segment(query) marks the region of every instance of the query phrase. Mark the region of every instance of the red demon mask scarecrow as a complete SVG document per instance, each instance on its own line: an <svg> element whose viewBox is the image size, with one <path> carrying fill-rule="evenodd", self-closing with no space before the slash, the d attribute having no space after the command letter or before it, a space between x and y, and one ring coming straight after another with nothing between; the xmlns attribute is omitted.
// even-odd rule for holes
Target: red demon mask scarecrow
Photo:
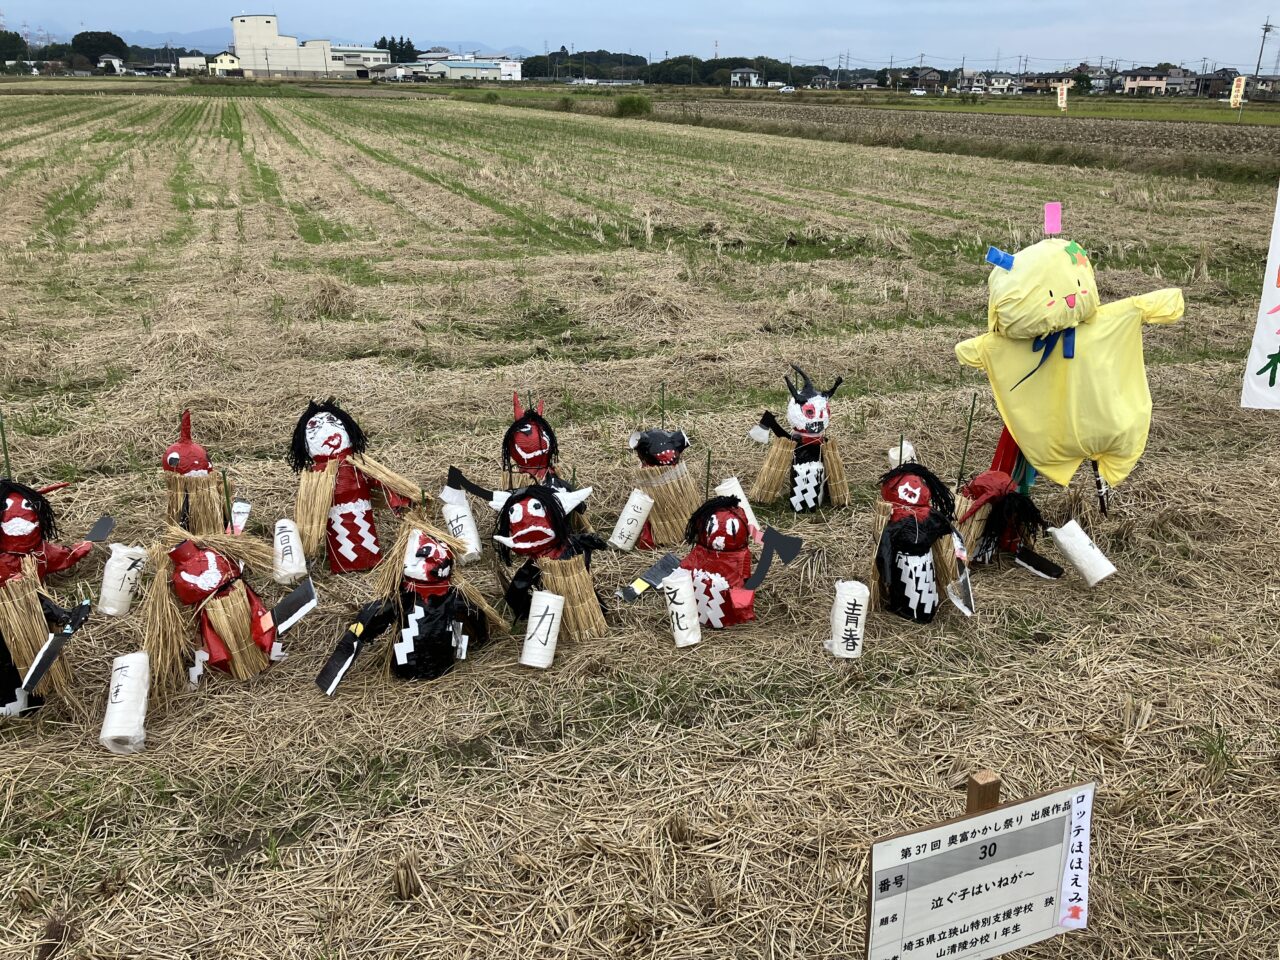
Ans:
<svg viewBox="0 0 1280 960"><path fill-rule="evenodd" d="M318 549L322 533L326 539L330 569L336 573L371 569L383 558L374 518L372 492L381 491L388 507L400 510L426 497L418 486L366 455L367 438L358 423L331 398L325 401L312 401L297 422L292 438L288 459L300 478L296 517L306 554Z"/></svg>
<svg viewBox="0 0 1280 960"><path fill-rule="evenodd" d="M925 467L915 463L906 463L880 477L882 499L887 506L879 513L884 524L879 540L874 572L883 608L907 619L926 623L931 621L936 613L945 583L949 577L948 568L939 569L934 547L953 530L950 519L954 512L954 496L943 482ZM938 550L949 548L949 538Z"/></svg>
<svg viewBox="0 0 1280 960"><path fill-rule="evenodd" d="M68 570L88 554L92 545L88 542L81 542L70 548L51 542L58 534L55 516L46 494L65 486L61 484L37 490L10 479L0 477L0 584L20 574L23 558L30 556L36 561L39 579Z"/></svg>
<svg viewBox="0 0 1280 960"><path fill-rule="evenodd" d="M399 623L398 637L392 648L390 671L400 679L428 680L438 678L489 640L491 626L502 627L502 618L471 585L460 578L454 581L454 552L445 539L418 514L405 521L394 551L403 558L400 568L386 563L379 571L377 589L378 598L361 609L354 622L345 631L315 682L327 695L333 694L364 647L372 643L394 623Z"/></svg>
<svg viewBox="0 0 1280 960"><path fill-rule="evenodd" d="M1062 569L1033 550L1037 537L1048 527L1039 510L1029 496L1019 492L1018 485L1007 472L988 470L979 474L963 487L956 505L956 525L969 549L972 563L994 563L1001 553L1012 554L1017 564L1046 579L1057 579L1063 575Z"/></svg>
<svg viewBox="0 0 1280 960"><path fill-rule="evenodd" d="M548 476L555 474L555 464L559 451L555 431L543 416L544 403L539 400L536 409L523 409L517 392L513 397L514 420L504 435L502 443L502 463L509 476L518 473L528 477L536 482L544 482Z"/></svg>
<svg viewBox="0 0 1280 960"><path fill-rule="evenodd" d="M718 629L754 619L754 591L747 589L745 583L752 571L752 560L748 545L750 540L749 524L744 510L737 498L725 496L708 499L688 518L685 540L693 547L679 565L692 572L700 624Z"/></svg>
<svg viewBox="0 0 1280 960"><path fill-rule="evenodd" d="M170 523L199 535L219 533L225 530L230 519L226 514L226 505L232 494L231 489L224 489L222 477L214 473L209 455L205 447L193 441L190 410L184 410L181 416L179 441L168 446L161 458L161 466L165 477L167 492L167 518Z"/></svg>
<svg viewBox="0 0 1280 960"><path fill-rule="evenodd" d="M772 501L789 488L789 503L796 512L816 511L825 501L835 506L845 506L848 501L848 485L835 441L827 432L831 415L830 401L843 381L839 378L825 391L816 388L807 373L792 364L801 381L799 388L788 377L784 377L790 396L787 408L787 427L783 427L771 411L765 411L757 425L750 432L751 437L761 443L770 443L766 459L751 495L752 499L764 502Z"/></svg>

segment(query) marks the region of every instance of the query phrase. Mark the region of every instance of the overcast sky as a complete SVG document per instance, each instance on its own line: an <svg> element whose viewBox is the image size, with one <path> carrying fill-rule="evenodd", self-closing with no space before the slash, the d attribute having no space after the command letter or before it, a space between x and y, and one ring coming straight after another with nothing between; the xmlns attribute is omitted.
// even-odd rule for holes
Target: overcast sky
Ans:
<svg viewBox="0 0 1280 960"><path fill-rule="evenodd" d="M573 3L562 0L483 0L474 3L428 4L406 0L261 0L261 8L201 0L165 5L150 0L0 0L0 9L9 28L42 26L53 33L69 35L79 29L142 30L176 34L225 26L235 13L277 13L285 32L366 42L385 34L407 35L418 42L471 39L499 47L518 45L540 53L544 44L654 54L691 52L703 58L712 56L718 40L720 55L793 57L799 62L831 62L847 49L856 65L919 60L946 67L963 56L978 67L993 68L998 51L1002 68L1014 68L1019 55L1030 55L1030 68L1052 68L1084 59L1146 63L1168 60L1199 68L1202 59L1253 71L1264 18L1280 9L1280 0L1122 0L1116 3L1085 0L739 0L698 3L687 0L649 0L643 3ZM1280 43L1280 30L1269 39L1262 72L1273 72Z"/></svg>

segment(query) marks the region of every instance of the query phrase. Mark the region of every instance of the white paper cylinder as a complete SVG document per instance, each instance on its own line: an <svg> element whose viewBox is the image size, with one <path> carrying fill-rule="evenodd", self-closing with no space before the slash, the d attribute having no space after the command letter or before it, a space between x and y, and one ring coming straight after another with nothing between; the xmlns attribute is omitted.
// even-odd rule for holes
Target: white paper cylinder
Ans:
<svg viewBox="0 0 1280 960"><path fill-rule="evenodd" d="M476 521L467 502L464 498L460 504L451 503L446 501L441 501L442 515L448 533L465 545L465 551L458 559L460 564L470 563L482 555L482 546Z"/></svg>
<svg viewBox="0 0 1280 960"><path fill-rule="evenodd" d="M102 585L97 609L99 613L109 616L124 616L130 609L134 593L146 559L146 550L141 547L112 543L110 547L111 554L104 566Z"/></svg>
<svg viewBox="0 0 1280 960"><path fill-rule="evenodd" d="M894 469L905 463L916 461L916 450L910 441L905 440L900 444L894 444L887 451L890 468Z"/></svg>
<svg viewBox="0 0 1280 960"><path fill-rule="evenodd" d="M525 640L519 661L522 665L543 669L548 668L553 661L565 603L564 597L547 591L533 591L527 623Z"/></svg>
<svg viewBox="0 0 1280 960"><path fill-rule="evenodd" d="M736 497L743 508L750 526L762 530L752 509L750 502L737 477L733 476L724 480L714 488L714 493L718 496L729 496Z"/></svg>
<svg viewBox="0 0 1280 960"><path fill-rule="evenodd" d="M681 568L676 570L661 581L660 589L666 599L667 609L676 647L681 648L698 644L702 638L694 585L691 570Z"/></svg>
<svg viewBox="0 0 1280 960"><path fill-rule="evenodd" d="M115 658L113 662L107 705L99 740L104 747L116 754L126 755L143 751L145 743L145 728L149 683L149 656L144 650Z"/></svg>
<svg viewBox="0 0 1280 960"><path fill-rule="evenodd" d="M866 620L870 599L870 592L866 585L858 581L836 581L835 596L831 613L831 637L823 646L835 657L845 659L861 657Z"/></svg>
<svg viewBox="0 0 1280 960"><path fill-rule="evenodd" d="M1049 528L1049 532L1057 546L1091 587L1095 586L1104 579L1116 573L1116 569L1076 521L1073 520L1058 528Z"/></svg>
<svg viewBox="0 0 1280 960"><path fill-rule="evenodd" d="M618 518L608 543L621 551L628 552L634 548L639 539L654 503L654 499L639 489L633 489Z"/></svg>
<svg viewBox="0 0 1280 960"><path fill-rule="evenodd" d="M251 506L248 502L242 501L234 501L231 507L231 521L232 533L240 536L243 532L251 511Z"/></svg>
<svg viewBox="0 0 1280 960"><path fill-rule="evenodd" d="M278 521L275 526L273 546L273 576L277 583L291 584L307 576L307 563L303 553L299 531L294 521L286 518Z"/></svg>

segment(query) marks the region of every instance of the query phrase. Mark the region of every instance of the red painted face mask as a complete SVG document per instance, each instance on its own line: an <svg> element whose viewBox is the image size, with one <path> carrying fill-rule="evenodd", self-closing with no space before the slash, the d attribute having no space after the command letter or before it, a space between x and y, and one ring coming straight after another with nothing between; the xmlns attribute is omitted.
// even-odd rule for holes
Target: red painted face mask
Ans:
<svg viewBox="0 0 1280 960"><path fill-rule="evenodd" d="M903 509L919 514L927 514L930 508L932 496L929 487L921 478L906 474L886 482L882 487L881 493L884 500L895 506L895 513Z"/></svg>
<svg viewBox="0 0 1280 960"><path fill-rule="evenodd" d="M560 539L555 530L548 505L536 497L528 497L505 507L509 521L511 549L517 554L533 556L539 556L558 548Z"/></svg>
<svg viewBox="0 0 1280 960"><path fill-rule="evenodd" d="M11 493L5 497L0 516L0 549L6 552L24 554L36 551L43 542L38 515L33 504L26 498L16 493Z"/></svg>
<svg viewBox="0 0 1280 960"><path fill-rule="evenodd" d="M180 440L167 448L161 460L162 467L165 471L192 477L207 476L211 469L211 463L205 448L192 440L190 410L185 410L181 416Z"/></svg>
<svg viewBox="0 0 1280 960"><path fill-rule="evenodd" d="M410 535L404 557L404 576L416 592L429 594L442 593L448 589L453 567L454 557L447 545L419 530Z"/></svg>
<svg viewBox="0 0 1280 960"><path fill-rule="evenodd" d="M173 565L171 580L175 596L185 605L194 605L200 603L235 579L238 572L228 559L212 550L203 549L188 540L177 545L168 553Z"/></svg>
<svg viewBox="0 0 1280 960"><path fill-rule="evenodd" d="M745 513L741 507L718 509L707 518L698 534L698 543L708 549L720 552L738 550L747 546L749 536L748 525Z"/></svg>

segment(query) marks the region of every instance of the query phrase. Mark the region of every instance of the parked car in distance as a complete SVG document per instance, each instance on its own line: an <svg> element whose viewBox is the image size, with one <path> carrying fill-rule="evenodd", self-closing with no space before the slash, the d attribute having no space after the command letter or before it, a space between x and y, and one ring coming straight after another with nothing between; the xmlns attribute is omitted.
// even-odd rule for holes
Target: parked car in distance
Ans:
<svg viewBox="0 0 1280 960"><path fill-rule="evenodd" d="M791 85L787 85L778 89L778 93L796 93L796 88Z"/></svg>
<svg viewBox="0 0 1280 960"><path fill-rule="evenodd" d="M915 96L927 96L927 91L922 88L912 88L910 91L910 95Z"/></svg>

